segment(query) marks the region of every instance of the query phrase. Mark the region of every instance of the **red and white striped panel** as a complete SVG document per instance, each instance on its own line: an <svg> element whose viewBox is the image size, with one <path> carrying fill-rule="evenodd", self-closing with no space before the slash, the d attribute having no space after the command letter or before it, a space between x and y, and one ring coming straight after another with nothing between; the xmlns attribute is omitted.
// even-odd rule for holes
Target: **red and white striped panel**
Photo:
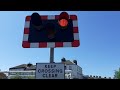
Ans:
<svg viewBox="0 0 120 90"><path fill-rule="evenodd" d="M30 21L31 17L29 16L26 17L24 29L23 41L22 44L23 48L51 48L66 47L78 47L80 44L79 36L78 25L77 16L75 15L69 15L69 18L73 20L73 27L74 41L72 42L44 42L32 43L28 42L29 31ZM43 15L45 16L41 16L42 21L43 20L58 19L59 17L59 15Z"/></svg>

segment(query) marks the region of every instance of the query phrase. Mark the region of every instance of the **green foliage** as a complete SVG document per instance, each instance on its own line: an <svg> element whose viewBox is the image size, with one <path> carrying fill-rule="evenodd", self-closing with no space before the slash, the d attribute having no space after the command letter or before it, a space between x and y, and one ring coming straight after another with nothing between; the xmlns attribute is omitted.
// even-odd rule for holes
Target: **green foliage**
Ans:
<svg viewBox="0 0 120 90"><path fill-rule="evenodd" d="M115 70L115 73L114 78L116 79L120 79L120 67L119 70Z"/></svg>
<svg viewBox="0 0 120 90"><path fill-rule="evenodd" d="M7 77L4 73L0 73L0 79L7 79Z"/></svg>

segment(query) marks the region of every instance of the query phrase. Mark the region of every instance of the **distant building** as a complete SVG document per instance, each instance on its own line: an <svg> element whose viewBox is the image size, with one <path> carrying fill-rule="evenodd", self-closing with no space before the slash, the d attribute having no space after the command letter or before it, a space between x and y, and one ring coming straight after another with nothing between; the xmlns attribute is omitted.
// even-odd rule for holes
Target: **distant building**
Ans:
<svg viewBox="0 0 120 90"><path fill-rule="evenodd" d="M92 75L83 75L83 79L113 79L110 77L104 77Z"/></svg>
<svg viewBox="0 0 120 90"><path fill-rule="evenodd" d="M69 60L67 60L65 58L61 59L61 62L59 63L64 63L65 65L65 79L82 79L82 75L83 77L82 72L82 68L81 67L77 65L77 61L75 59L73 62ZM23 64L13 67L9 68L9 72L10 72L8 76L9 78L14 76L17 75L24 77L24 78L28 76L34 76L35 78L35 75L36 65L33 65L29 63L30 64Z"/></svg>
<svg viewBox="0 0 120 90"><path fill-rule="evenodd" d="M20 79L18 78L25 79L35 79L35 70L31 71L33 70L27 71L20 71L16 70L18 71L9 71L8 79Z"/></svg>
<svg viewBox="0 0 120 90"><path fill-rule="evenodd" d="M81 67L77 65L77 60L73 60L73 62L69 60L65 60L65 58L64 58L60 60L62 61L61 62L65 64L65 72L66 76L65 74L66 79L82 79L83 78L82 69ZM69 77L68 78L68 76L69 76Z"/></svg>
<svg viewBox="0 0 120 90"><path fill-rule="evenodd" d="M78 65L77 64L77 60L72 60L74 61L66 60L64 57L63 59L62 57L61 62L58 63L63 63L65 66L65 79L113 79L110 77L104 77L92 75L83 75L82 70L82 68ZM8 74L8 78L11 78L18 75L19 77L20 75L23 79L27 79L29 77L35 78L35 75L36 65L34 65L29 63L27 64L23 64L13 67L9 68Z"/></svg>
<svg viewBox="0 0 120 90"><path fill-rule="evenodd" d="M29 63L27 64L23 64L13 67L9 68L9 72L8 76L9 80L11 78L15 78L20 77L24 79L33 78L34 80L35 76L36 65L34 65Z"/></svg>
<svg viewBox="0 0 120 90"><path fill-rule="evenodd" d="M29 63L27 64L23 64L13 67L9 68L9 71L23 71L36 70L36 65L34 65Z"/></svg>

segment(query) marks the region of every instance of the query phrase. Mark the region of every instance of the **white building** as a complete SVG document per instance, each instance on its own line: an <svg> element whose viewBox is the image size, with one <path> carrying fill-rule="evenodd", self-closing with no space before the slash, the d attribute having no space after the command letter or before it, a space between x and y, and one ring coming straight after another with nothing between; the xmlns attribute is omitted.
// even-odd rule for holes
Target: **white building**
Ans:
<svg viewBox="0 0 120 90"><path fill-rule="evenodd" d="M82 68L81 67L77 65L77 61L75 59L72 63L70 60L65 60L65 58L61 59L61 62L59 63L64 63L65 65L65 79L82 79L83 75L82 72ZM28 78L26 77L31 76L35 78L35 75L36 65L28 64L21 64L23 65L16 66L9 69L9 73L8 77L11 78L17 75L22 76L24 78Z"/></svg>
<svg viewBox="0 0 120 90"><path fill-rule="evenodd" d="M72 79L72 71L70 70L65 70L65 79Z"/></svg>
<svg viewBox="0 0 120 90"><path fill-rule="evenodd" d="M35 79L35 70L33 71L34 70L28 71L20 71L16 70L18 71L9 71L8 74L9 72L8 79L11 79L21 77L23 79Z"/></svg>
<svg viewBox="0 0 120 90"><path fill-rule="evenodd" d="M65 78L68 79L82 79L83 78L82 69L81 67L77 65L77 61L75 60L73 60L73 62L69 60L65 60L65 58L61 59L61 62L65 64ZM69 77L68 78L68 76L69 76Z"/></svg>
<svg viewBox="0 0 120 90"><path fill-rule="evenodd" d="M10 68L9 67L8 75L8 79L19 77L21 77L23 79L28 79L29 78L34 79L35 77L35 72L36 66L29 63L30 64L23 64Z"/></svg>
<svg viewBox="0 0 120 90"><path fill-rule="evenodd" d="M68 74L72 76L69 78L74 79L82 79L83 75L82 74L82 68L77 65L66 65L65 75L66 74Z"/></svg>

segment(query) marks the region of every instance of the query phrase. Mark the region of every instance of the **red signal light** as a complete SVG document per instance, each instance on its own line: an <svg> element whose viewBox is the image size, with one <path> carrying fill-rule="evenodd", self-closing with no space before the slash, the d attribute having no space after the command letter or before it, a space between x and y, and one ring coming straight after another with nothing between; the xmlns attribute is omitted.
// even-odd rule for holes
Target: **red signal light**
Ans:
<svg viewBox="0 0 120 90"><path fill-rule="evenodd" d="M59 17L59 18L58 22L60 26L64 28L68 26L68 24L69 16L67 12L62 12Z"/></svg>
<svg viewBox="0 0 120 90"><path fill-rule="evenodd" d="M68 21L66 19L62 19L59 21L59 25L63 27L66 27L68 25Z"/></svg>

